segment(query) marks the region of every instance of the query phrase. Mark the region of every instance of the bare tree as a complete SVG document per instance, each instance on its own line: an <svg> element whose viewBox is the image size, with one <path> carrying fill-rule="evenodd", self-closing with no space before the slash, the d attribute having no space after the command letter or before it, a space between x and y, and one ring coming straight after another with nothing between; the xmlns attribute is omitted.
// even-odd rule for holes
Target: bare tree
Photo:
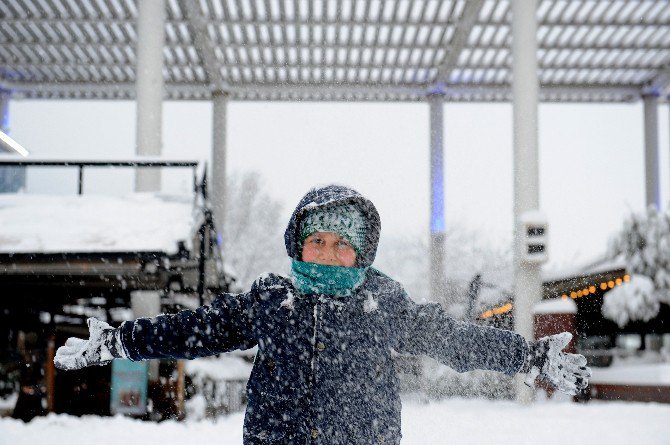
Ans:
<svg viewBox="0 0 670 445"><path fill-rule="evenodd" d="M287 262L285 249L283 243L283 224L280 220L281 204L266 191L266 187L258 171L232 174L228 179L226 195L226 212L224 222L223 254L225 263L236 279L235 288L248 289L253 281L264 272L280 272L286 269Z"/></svg>
<svg viewBox="0 0 670 445"><path fill-rule="evenodd" d="M447 279L443 286L442 298L438 297L438 303L445 305L447 301L457 302L445 308L453 315L459 318L464 317L467 306L468 285L474 276L480 274L485 283L505 289L511 288L512 278L512 262L511 247L505 247L505 242L495 243L479 232L453 224L446 234L445 265L445 274ZM385 273L403 284L411 298L417 301L430 300L430 287L428 278L430 257L427 237L417 235L413 236L382 236L375 266Z"/></svg>

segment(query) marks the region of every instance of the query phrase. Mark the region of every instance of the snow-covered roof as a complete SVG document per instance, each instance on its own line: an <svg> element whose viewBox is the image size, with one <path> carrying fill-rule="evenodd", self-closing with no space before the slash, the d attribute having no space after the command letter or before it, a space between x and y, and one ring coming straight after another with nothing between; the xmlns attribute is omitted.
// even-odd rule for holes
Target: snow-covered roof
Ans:
<svg viewBox="0 0 670 445"><path fill-rule="evenodd" d="M536 225L547 225L547 217L545 213L539 210L530 210L523 213L520 217L521 222L525 224Z"/></svg>
<svg viewBox="0 0 670 445"><path fill-rule="evenodd" d="M577 314L577 306L573 299L569 299L555 298L542 301L534 305L533 310L534 314Z"/></svg>
<svg viewBox="0 0 670 445"><path fill-rule="evenodd" d="M0 253L54 253L133 252L164 252L168 254L177 253L179 241L184 241L186 248L190 247L194 226L193 197L185 195L170 195L155 193L135 193L124 196L88 195L69 196L20 194L0 194Z"/></svg>
<svg viewBox="0 0 670 445"><path fill-rule="evenodd" d="M482 286L479 292L478 297L478 301L479 301L486 306L490 306L500 304L509 301L511 297L509 294L502 289L497 287Z"/></svg>
<svg viewBox="0 0 670 445"><path fill-rule="evenodd" d="M626 265L624 257L622 255L612 258L606 255L602 255L594 260L560 269L545 271L542 272L542 282L551 282L569 279L576 277L593 275L618 270L625 269Z"/></svg>
<svg viewBox="0 0 670 445"><path fill-rule="evenodd" d="M508 292L501 288L497 287L487 286L486 285L481 287L475 305L475 309L477 312L481 312L500 306L513 300L513 296Z"/></svg>

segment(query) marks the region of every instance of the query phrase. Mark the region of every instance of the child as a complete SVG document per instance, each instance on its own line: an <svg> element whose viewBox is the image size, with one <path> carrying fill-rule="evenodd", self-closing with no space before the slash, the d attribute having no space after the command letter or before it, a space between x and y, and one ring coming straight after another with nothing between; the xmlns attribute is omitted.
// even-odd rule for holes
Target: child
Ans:
<svg viewBox="0 0 670 445"><path fill-rule="evenodd" d="M293 263L290 277L267 273L256 280L248 293L219 295L210 305L177 313L125 322L117 329L95 319L89 319L90 340L71 338L56 352L55 365L62 369L77 369L85 366L105 364L115 358L138 360L161 358L195 358L259 346L247 388L248 400L244 428L244 444L316 443L329 444L399 444L401 435L400 419L401 405L391 352L426 354L460 372L479 369L499 371L511 376L520 372L544 379L570 395L586 387L590 371L583 356L561 352L571 338L567 332L528 344L523 337L513 332L452 320L438 304L415 305L400 284L372 268L380 233L380 217L372 203L352 189L333 185L309 191L295 209L285 232L286 250Z"/></svg>

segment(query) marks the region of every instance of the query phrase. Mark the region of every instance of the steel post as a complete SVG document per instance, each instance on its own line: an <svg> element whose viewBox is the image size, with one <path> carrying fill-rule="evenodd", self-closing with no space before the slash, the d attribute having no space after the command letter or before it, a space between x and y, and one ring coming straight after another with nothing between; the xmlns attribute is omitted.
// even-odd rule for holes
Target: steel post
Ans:
<svg viewBox="0 0 670 445"><path fill-rule="evenodd" d="M659 145L658 116L658 96L654 94L643 95L644 113L644 128L645 150L645 204L648 206L652 205L660 210Z"/></svg>
<svg viewBox="0 0 670 445"><path fill-rule="evenodd" d="M210 202L213 210L214 220L217 229L219 245L222 245L223 238L224 234L223 229L223 224L225 216L226 174L226 145L227 123L227 113L228 95L225 93L215 93L212 98L212 146L211 185Z"/></svg>
<svg viewBox="0 0 670 445"><path fill-rule="evenodd" d="M533 340L533 305L541 299L541 281L539 265L525 263L520 256L525 234L521 232L521 217L525 212L539 209L538 126L538 104L539 82L537 74L537 20L536 16L537 0L512 0L512 75L514 146L514 266L514 312L515 330L529 340ZM517 400L523 403L531 403L534 393L522 383L519 375L517 387Z"/></svg>
<svg viewBox="0 0 670 445"><path fill-rule="evenodd" d="M140 0L138 4L137 37L137 59L136 82L137 113L136 154L140 156L160 156L162 147L162 105L164 90L163 71L163 52L166 9L164 0ZM161 187L161 169L147 169L137 168L135 191L159 191Z"/></svg>
<svg viewBox="0 0 670 445"><path fill-rule="evenodd" d="M440 94L431 94L428 99L430 108L430 198L431 202L430 229L430 296L433 301L443 301L445 297L444 291L446 282L444 259L444 249L446 225L444 211L444 178L443 115L443 108L444 96Z"/></svg>

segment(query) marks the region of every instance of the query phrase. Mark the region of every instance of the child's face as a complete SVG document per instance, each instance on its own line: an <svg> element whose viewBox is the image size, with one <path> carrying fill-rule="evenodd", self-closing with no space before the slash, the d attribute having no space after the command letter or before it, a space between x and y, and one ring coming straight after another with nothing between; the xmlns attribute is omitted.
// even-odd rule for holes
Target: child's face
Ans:
<svg viewBox="0 0 670 445"><path fill-rule="evenodd" d="M315 232L307 237L303 242L302 255L302 261L324 265L348 267L353 267L356 263L356 252L348 241L344 238L336 233L330 232Z"/></svg>

